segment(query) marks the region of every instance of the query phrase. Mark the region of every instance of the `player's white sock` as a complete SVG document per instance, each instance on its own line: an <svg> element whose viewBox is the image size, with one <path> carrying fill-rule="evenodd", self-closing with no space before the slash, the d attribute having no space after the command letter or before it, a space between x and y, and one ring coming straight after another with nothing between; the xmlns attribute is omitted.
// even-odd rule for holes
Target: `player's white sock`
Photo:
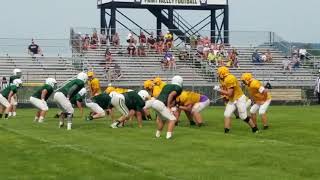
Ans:
<svg viewBox="0 0 320 180"><path fill-rule="evenodd" d="M161 131L157 130L156 132L156 136L158 139L161 135Z"/></svg>
<svg viewBox="0 0 320 180"><path fill-rule="evenodd" d="M45 117L40 116L38 122L41 123L43 122L44 118Z"/></svg>
<svg viewBox="0 0 320 180"><path fill-rule="evenodd" d="M37 122L39 118L36 116L35 115L34 122Z"/></svg>
<svg viewBox="0 0 320 180"><path fill-rule="evenodd" d="M63 127L64 123L63 121L59 121L59 128Z"/></svg>
<svg viewBox="0 0 320 180"><path fill-rule="evenodd" d="M11 117L12 116L12 112L9 112L8 115L8 117Z"/></svg>
<svg viewBox="0 0 320 180"><path fill-rule="evenodd" d="M72 128L72 123L67 123L67 130L71 130Z"/></svg>
<svg viewBox="0 0 320 180"><path fill-rule="evenodd" d="M172 136L172 132L167 132L166 139L170 139Z"/></svg>
<svg viewBox="0 0 320 180"><path fill-rule="evenodd" d="M12 116L15 117L16 116L16 112L12 112Z"/></svg>

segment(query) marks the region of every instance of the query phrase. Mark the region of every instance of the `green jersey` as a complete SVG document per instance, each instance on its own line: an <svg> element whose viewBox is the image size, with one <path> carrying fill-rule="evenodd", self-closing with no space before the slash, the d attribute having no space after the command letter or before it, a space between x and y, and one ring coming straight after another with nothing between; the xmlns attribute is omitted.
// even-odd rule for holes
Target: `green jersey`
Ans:
<svg viewBox="0 0 320 180"><path fill-rule="evenodd" d="M47 84L46 84L41 87L42 88L37 89L37 91L31 96L39 99L41 99L42 92L43 90L47 90L47 93L45 97L45 101L47 101L47 100L53 92L53 90L52 86L51 86Z"/></svg>
<svg viewBox="0 0 320 180"><path fill-rule="evenodd" d="M109 109L111 106L111 98L108 94L104 92L105 93L98 94L100 95L95 96L92 98L93 102L97 103L102 109Z"/></svg>
<svg viewBox="0 0 320 180"><path fill-rule="evenodd" d="M8 97L11 91L14 93L12 94L16 94L17 93L17 89L16 85L10 85L8 86L1 92L2 96L6 98L7 100L8 98Z"/></svg>
<svg viewBox="0 0 320 180"><path fill-rule="evenodd" d="M67 97L69 94L69 99L72 99L85 85L83 81L78 79L75 79L69 82L58 91L61 92Z"/></svg>
<svg viewBox="0 0 320 180"><path fill-rule="evenodd" d="M86 97L84 95L82 96L78 93L70 99L71 104L76 105L77 105L77 101L82 103L84 98Z"/></svg>
<svg viewBox="0 0 320 180"><path fill-rule="evenodd" d="M13 75L14 76L10 76L9 80L9 84L12 84L15 79L19 79L20 77Z"/></svg>
<svg viewBox="0 0 320 180"><path fill-rule="evenodd" d="M129 110L143 111L142 110L145 105L145 102L143 100L138 94L138 93L134 91L131 91L123 94L125 98L125 103Z"/></svg>
<svg viewBox="0 0 320 180"><path fill-rule="evenodd" d="M170 93L174 91L176 91L177 94L176 95L173 99L174 101L182 92L182 87L179 86L174 84L168 84L166 85L165 85L160 93L159 97L158 95L158 100L162 101L165 105L167 105L167 101Z"/></svg>

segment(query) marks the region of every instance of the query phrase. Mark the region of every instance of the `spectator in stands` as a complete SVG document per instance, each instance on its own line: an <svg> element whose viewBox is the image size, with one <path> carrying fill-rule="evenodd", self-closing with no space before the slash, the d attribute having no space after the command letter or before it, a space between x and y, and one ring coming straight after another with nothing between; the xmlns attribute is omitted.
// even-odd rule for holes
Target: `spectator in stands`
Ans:
<svg viewBox="0 0 320 180"><path fill-rule="evenodd" d="M127 36L127 40L126 38L127 43L133 42L134 37L133 39L133 33L130 31Z"/></svg>
<svg viewBox="0 0 320 180"><path fill-rule="evenodd" d="M90 45L90 38L89 34L86 34L84 38L83 39L83 50L88 50Z"/></svg>
<svg viewBox="0 0 320 180"><path fill-rule="evenodd" d="M142 57L140 56L146 56L145 49L145 47L143 43L141 41L140 44L138 46L138 53L137 51L138 56Z"/></svg>
<svg viewBox="0 0 320 180"><path fill-rule="evenodd" d="M300 64L300 60L298 56L299 55L295 55L292 57L292 61L291 62L292 66L294 69L299 68Z"/></svg>
<svg viewBox="0 0 320 180"><path fill-rule="evenodd" d="M107 37L105 33L105 30L102 30L100 35L99 36L99 44L102 45L106 45L107 43Z"/></svg>
<svg viewBox="0 0 320 180"><path fill-rule="evenodd" d="M224 45L222 43L219 47L219 53L222 57L227 58L228 56L228 54L226 50L225 49Z"/></svg>
<svg viewBox="0 0 320 180"><path fill-rule="evenodd" d="M168 30L164 37L165 39L165 46L166 50L171 50L173 43L173 34L169 31Z"/></svg>
<svg viewBox="0 0 320 180"><path fill-rule="evenodd" d="M262 62L260 54L259 55L257 48L252 55L252 62L255 63L261 63Z"/></svg>
<svg viewBox="0 0 320 180"><path fill-rule="evenodd" d="M155 49L156 47L156 38L155 40L154 35L152 31L151 33L147 40L147 44L149 49Z"/></svg>
<svg viewBox="0 0 320 180"><path fill-rule="evenodd" d="M188 48L186 44L185 44L181 50L179 52L179 60L184 60L185 61L188 55L188 50L190 50L190 48Z"/></svg>
<svg viewBox="0 0 320 180"><path fill-rule="evenodd" d="M287 57L287 58L282 61L283 68L284 74L286 70L289 70L290 74L292 71L292 65L290 60L291 59Z"/></svg>
<svg viewBox="0 0 320 180"><path fill-rule="evenodd" d="M145 35L141 30L139 38L139 43L143 45L145 44L147 40Z"/></svg>
<svg viewBox="0 0 320 180"><path fill-rule="evenodd" d="M129 44L127 48L129 56L131 57L135 55L136 53L136 46L134 42L134 40L130 40Z"/></svg>
<svg viewBox="0 0 320 180"><path fill-rule="evenodd" d="M318 77L316 79L314 91L314 95L318 97L318 104L320 104L320 68L318 71Z"/></svg>
<svg viewBox="0 0 320 180"><path fill-rule="evenodd" d="M203 47L202 57L203 59L207 59L209 51L210 51L210 48L208 43L206 43L206 45L205 43ZM203 42L204 43L204 40Z"/></svg>
<svg viewBox="0 0 320 180"><path fill-rule="evenodd" d="M196 48L197 46L197 40L195 36L193 35L191 36L190 37L190 44L192 49Z"/></svg>
<svg viewBox="0 0 320 180"><path fill-rule="evenodd" d="M163 54L164 46L164 35L163 37L162 32L160 32L157 37L157 41L156 39L157 43L157 46L156 47L158 54Z"/></svg>
<svg viewBox="0 0 320 180"><path fill-rule="evenodd" d="M95 29L94 31L91 38L90 43L90 48L92 49L96 49L99 41L98 35Z"/></svg>
<svg viewBox="0 0 320 180"><path fill-rule="evenodd" d="M238 53L236 49L234 49L229 53L227 66L231 67L235 67L239 68L238 55Z"/></svg>
<svg viewBox="0 0 320 180"><path fill-rule="evenodd" d="M202 43L202 41L198 41L196 49L197 49L197 54L200 58L201 56L201 59L205 59L203 58L204 56L203 55L204 47Z"/></svg>
<svg viewBox="0 0 320 180"><path fill-rule="evenodd" d="M213 50L210 50L208 54L207 60L210 66L211 64L212 66L213 61L214 63L216 59L216 54L215 56Z"/></svg>
<svg viewBox="0 0 320 180"><path fill-rule="evenodd" d="M105 52L105 56L104 54L105 58L105 70L108 71L111 65L112 61L112 55L108 47Z"/></svg>
<svg viewBox="0 0 320 180"><path fill-rule="evenodd" d="M269 49L268 48L266 54L265 52L266 58L266 62L271 63L273 58L271 53Z"/></svg>
<svg viewBox="0 0 320 180"><path fill-rule="evenodd" d="M32 41L30 45L28 47L28 52L33 58L35 55L39 55L43 56L43 54L41 48L36 44L35 43L33 38Z"/></svg>
<svg viewBox="0 0 320 180"><path fill-rule="evenodd" d="M1 88L0 86L1 90L5 89L8 85L8 82L6 78L7 77L3 77L1 83Z"/></svg>
<svg viewBox="0 0 320 180"><path fill-rule="evenodd" d="M303 48L300 48L299 51L299 56L301 61L304 61L307 57L307 50Z"/></svg>
<svg viewBox="0 0 320 180"><path fill-rule="evenodd" d="M176 70L176 65L175 58L171 52L167 51L166 52L164 56L164 60L167 61L168 66L169 70Z"/></svg>
<svg viewBox="0 0 320 180"><path fill-rule="evenodd" d="M118 33L116 32L112 37L112 45L118 48L120 45L120 39Z"/></svg>

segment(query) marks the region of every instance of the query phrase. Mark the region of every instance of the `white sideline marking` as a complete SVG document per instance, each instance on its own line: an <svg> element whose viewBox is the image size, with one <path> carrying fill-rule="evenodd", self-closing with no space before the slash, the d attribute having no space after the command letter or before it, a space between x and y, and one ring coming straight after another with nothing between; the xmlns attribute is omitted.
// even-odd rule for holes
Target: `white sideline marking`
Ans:
<svg viewBox="0 0 320 180"><path fill-rule="evenodd" d="M1 126L0 127L8 131L9 132L22 136L35 140L45 143L47 143L52 144L51 148L58 147L66 148L69 149L80 152L87 155L99 160L105 160L110 161L121 166L138 171L145 173L150 173L166 178L174 180L178 180L178 178L171 176L169 176L165 174L160 172L156 172L149 170L143 169L145 168L140 167L113 159L113 158L104 155L102 156L98 156L96 155L92 152L79 148L75 147L78 145L72 145L68 144L62 145L64 144L57 144L59 143L49 141L43 138L34 137L20 132L13 129ZM80 147L82 146L77 146Z"/></svg>

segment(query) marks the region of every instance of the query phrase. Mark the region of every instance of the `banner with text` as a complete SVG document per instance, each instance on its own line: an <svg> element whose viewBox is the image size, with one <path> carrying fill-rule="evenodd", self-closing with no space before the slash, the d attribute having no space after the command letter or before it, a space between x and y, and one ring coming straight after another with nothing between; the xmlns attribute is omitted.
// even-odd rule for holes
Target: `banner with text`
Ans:
<svg viewBox="0 0 320 180"><path fill-rule="evenodd" d="M206 4L207 2L207 0L141 0L141 4L146 5L161 5L178 6L200 6L202 4Z"/></svg>

